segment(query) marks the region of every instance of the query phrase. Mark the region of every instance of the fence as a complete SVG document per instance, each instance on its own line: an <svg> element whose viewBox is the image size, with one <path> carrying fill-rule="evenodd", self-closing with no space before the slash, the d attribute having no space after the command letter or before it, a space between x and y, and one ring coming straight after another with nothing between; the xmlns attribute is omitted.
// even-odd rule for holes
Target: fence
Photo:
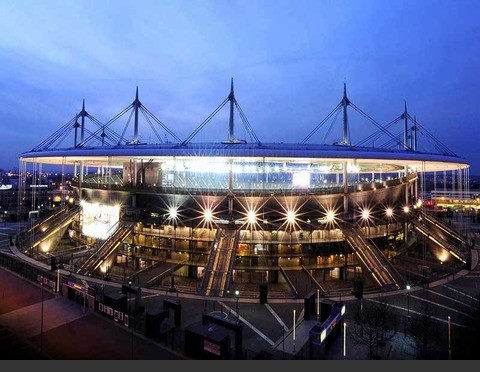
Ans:
<svg viewBox="0 0 480 372"><path fill-rule="evenodd" d="M0 251L0 266L18 274L30 281L39 284L43 284L45 289L47 289L54 293L56 292L57 284L57 275L47 270L36 267L26 262L22 261L17 258L4 253Z"/></svg>

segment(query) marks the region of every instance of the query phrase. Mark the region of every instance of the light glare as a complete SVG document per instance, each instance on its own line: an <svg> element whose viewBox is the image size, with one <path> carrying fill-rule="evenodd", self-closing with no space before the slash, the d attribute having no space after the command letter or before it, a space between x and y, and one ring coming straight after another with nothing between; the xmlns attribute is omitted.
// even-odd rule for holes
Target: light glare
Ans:
<svg viewBox="0 0 480 372"><path fill-rule="evenodd" d="M392 217L393 215L393 210L392 208L388 208L387 207L386 212L387 217Z"/></svg>
<svg viewBox="0 0 480 372"><path fill-rule="evenodd" d="M296 216L294 211L287 211L287 221L291 224L293 224L295 222L296 218Z"/></svg>
<svg viewBox="0 0 480 372"><path fill-rule="evenodd" d="M326 217L327 221L330 222L334 221L335 217L335 213L332 211L328 211Z"/></svg>
<svg viewBox="0 0 480 372"><path fill-rule="evenodd" d="M204 218L207 222L211 222L213 217L213 214L211 210L210 209L206 209L204 212Z"/></svg>
<svg viewBox="0 0 480 372"><path fill-rule="evenodd" d="M171 207L169 210L169 217L172 219L176 219L178 214L178 209L175 207Z"/></svg>
<svg viewBox="0 0 480 372"><path fill-rule="evenodd" d="M255 224L257 219L256 214L256 212L252 210L249 210L247 214L247 219L249 224Z"/></svg>

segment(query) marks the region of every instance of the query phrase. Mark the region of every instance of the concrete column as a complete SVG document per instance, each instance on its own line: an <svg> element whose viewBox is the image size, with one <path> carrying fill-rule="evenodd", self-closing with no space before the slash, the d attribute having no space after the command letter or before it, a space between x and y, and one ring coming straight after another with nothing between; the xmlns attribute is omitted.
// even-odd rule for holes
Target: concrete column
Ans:
<svg viewBox="0 0 480 372"><path fill-rule="evenodd" d="M80 165L79 180L79 188L81 191L83 182L84 176L84 160L80 161Z"/></svg>
<svg viewBox="0 0 480 372"><path fill-rule="evenodd" d="M409 205L409 190L408 171L408 166L405 166L405 200L405 204L408 205Z"/></svg>
<svg viewBox="0 0 480 372"><path fill-rule="evenodd" d="M349 209L348 202L348 179L347 162L343 162L343 209L344 213L348 213L348 207Z"/></svg>

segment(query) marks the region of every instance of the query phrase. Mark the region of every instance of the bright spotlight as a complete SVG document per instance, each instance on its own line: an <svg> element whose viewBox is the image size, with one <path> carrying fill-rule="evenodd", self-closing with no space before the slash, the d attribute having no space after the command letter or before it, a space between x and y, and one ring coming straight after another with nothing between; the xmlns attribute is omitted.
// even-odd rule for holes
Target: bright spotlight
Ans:
<svg viewBox="0 0 480 372"><path fill-rule="evenodd" d="M386 216L388 217L392 217L393 215L393 209L391 208L387 208L386 211Z"/></svg>
<svg viewBox="0 0 480 372"><path fill-rule="evenodd" d="M361 213L361 217L365 220L368 220L370 216L370 211L367 209L363 209Z"/></svg>
<svg viewBox="0 0 480 372"><path fill-rule="evenodd" d="M286 216L287 218L288 223L292 224L294 223L296 219L296 215L294 211L288 211Z"/></svg>
<svg viewBox="0 0 480 372"><path fill-rule="evenodd" d="M254 224L256 223L257 215L256 217L256 212L253 210L251 210L247 212L247 217L248 223L253 225Z"/></svg>
<svg viewBox="0 0 480 372"><path fill-rule="evenodd" d="M416 204L419 209L421 207L423 203L421 199L418 199L417 203Z"/></svg>
<svg viewBox="0 0 480 372"><path fill-rule="evenodd" d="M169 217L172 219L176 219L178 214L178 209L176 207L173 207L169 208Z"/></svg>
<svg viewBox="0 0 480 372"><path fill-rule="evenodd" d="M206 209L204 212L204 218L207 222L211 222L213 217L213 214L211 210L210 209Z"/></svg>
<svg viewBox="0 0 480 372"><path fill-rule="evenodd" d="M328 211L326 215L326 218L328 222L333 222L335 218L335 213L332 211Z"/></svg>
<svg viewBox="0 0 480 372"><path fill-rule="evenodd" d="M405 213L409 213L410 209L408 206L404 206L403 210Z"/></svg>

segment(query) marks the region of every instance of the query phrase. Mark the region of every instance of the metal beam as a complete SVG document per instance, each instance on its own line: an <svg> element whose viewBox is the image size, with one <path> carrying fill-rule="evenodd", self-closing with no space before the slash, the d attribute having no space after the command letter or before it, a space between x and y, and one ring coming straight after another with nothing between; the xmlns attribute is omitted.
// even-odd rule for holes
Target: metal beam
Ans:
<svg viewBox="0 0 480 372"><path fill-rule="evenodd" d="M404 141L405 149L408 149L408 119L407 104L405 100L404 103Z"/></svg>
<svg viewBox="0 0 480 372"><path fill-rule="evenodd" d="M229 95L228 98L230 102L230 108L229 129L229 142L233 143L234 141L235 143L234 132L234 104L235 100L234 93L233 78L231 78L231 90Z"/></svg>
<svg viewBox="0 0 480 372"><path fill-rule="evenodd" d="M85 138L85 118L86 114L85 107L85 99L83 99L82 108L82 110L80 114L81 118L81 137L80 141L82 144Z"/></svg>
<svg viewBox="0 0 480 372"><path fill-rule="evenodd" d="M136 92L135 101L133 102L134 112L134 134L133 143L136 144L139 142L138 137L138 111L140 104L140 102L138 96L138 85L136 88Z"/></svg>
<svg viewBox="0 0 480 372"><path fill-rule="evenodd" d="M348 120L347 107L349 103L349 101L347 97L346 84L345 82L344 84L344 93L342 102L343 110L343 145L349 145L348 124Z"/></svg>

